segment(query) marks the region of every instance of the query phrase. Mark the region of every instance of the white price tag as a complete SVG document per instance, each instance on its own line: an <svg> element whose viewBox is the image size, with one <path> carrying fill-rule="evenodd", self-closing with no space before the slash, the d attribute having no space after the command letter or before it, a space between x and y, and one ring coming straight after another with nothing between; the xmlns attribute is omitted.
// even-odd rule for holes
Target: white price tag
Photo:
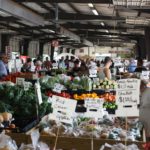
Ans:
<svg viewBox="0 0 150 150"><path fill-rule="evenodd" d="M29 82L24 82L24 89L25 91L29 90L31 83Z"/></svg>
<svg viewBox="0 0 150 150"><path fill-rule="evenodd" d="M59 121L64 123L71 124L73 123L73 119L75 111L76 105L77 105L77 101L71 99L67 99L62 97L57 96L53 96L52 99L53 114L55 115L58 120Z"/></svg>
<svg viewBox="0 0 150 150"><path fill-rule="evenodd" d="M90 99L86 99L85 102L85 107L87 108L87 112L85 114L86 117L99 118L103 118L104 114L104 110L103 107L104 99L96 99L88 98Z"/></svg>
<svg viewBox="0 0 150 150"><path fill-rule="evenodd" d="M52 65L53 69L58 69L58 63L53 63Z"/></svg>
<svg viewBox="0 0 150 150"><path fill-rule="evenodd" d="M25 79L23 78L16 78L16 84L20 86L24 86Z"/></svg>
<svg viewBox="0 0 150 150"><path fill-rule="evenodd" d="M150 71L142 71L141 75L141 79L148 80L149 80L150 72Z"/></svg>
<svg viewBox="0 0 150 150"><path fill-rule="evenodd" d="M39 83L35 83L35 86L38 99L39 105L42 104L43 101L42 100L41 88Z"/></svg>
<svg viewBox="0 0 150 150"><path fill-rule="evenodd" d="M62 89L63 91L64 86L58 83L57 82L54 86L54 87L53 91L57 93L61 93Z"/></svg>
<svg viewBox="0 0 150 150"><path fill-rule="evenodd" d="M95 69L89 69L89 75L91 78L96 77L97 77L97 70Z"/></svg>
<svg viewBox="0 0 150 150"><path fill-rule="evenodd" d="M69 68L73 68L74 67L74 63L73 62L69 62Z"/></svg>
<svg viewBox="0 0 150 150"><path fill-rule="evenodd" d="M138 106L139 102L140 90L140 80L136 79L123 79L118 81L118 87L116 93L116 104L118 105L118 109L116 111L116 116L121 117L126 117L131 116L129 117L135 116L133 117L138 116L139 116L139 111Z"/></svg>

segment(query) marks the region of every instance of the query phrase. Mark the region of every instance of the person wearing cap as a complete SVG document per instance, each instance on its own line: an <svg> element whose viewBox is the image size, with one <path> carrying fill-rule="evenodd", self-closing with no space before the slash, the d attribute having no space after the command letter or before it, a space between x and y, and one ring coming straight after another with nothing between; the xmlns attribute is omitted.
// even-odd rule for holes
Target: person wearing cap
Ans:
<svg viewBox="0 0 150 150"><path fill-rule="evenodd" d="M8 75L9 73L7 65L8 63L8 59L6 55L5 54L1 54L0 57L0 78L1 78Z"/></svg>

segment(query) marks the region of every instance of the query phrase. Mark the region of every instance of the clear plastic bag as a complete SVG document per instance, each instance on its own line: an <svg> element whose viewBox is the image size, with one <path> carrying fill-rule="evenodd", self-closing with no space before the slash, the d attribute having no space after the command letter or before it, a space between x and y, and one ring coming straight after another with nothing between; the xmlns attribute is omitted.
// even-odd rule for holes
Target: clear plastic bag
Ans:
<svg viewBox="0 0 150 150"><path fill-rule="evenodd" d="M31 134L32 144L27 145L23 144L21 146L19 150L27 150L25 149L32 150L50 150L47 144L43 143L44 142L39 142L39 140L40 134L38 130L34 130Z"/></svg>
<svg viewBox="0 0 150 150"><path fill-rule="evenodd" d="M9 136L5 135L5 132L2 132L2 134L0 134L0 150L4 150L2 149L9 150L17 150L18 148L15 142L15 141L12 140Z"/></svg>

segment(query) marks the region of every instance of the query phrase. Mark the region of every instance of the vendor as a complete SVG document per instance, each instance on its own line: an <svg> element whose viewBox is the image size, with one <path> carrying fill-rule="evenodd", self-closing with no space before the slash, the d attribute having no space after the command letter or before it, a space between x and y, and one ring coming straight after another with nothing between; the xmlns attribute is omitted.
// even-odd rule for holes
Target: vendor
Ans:
<svg viewBox="0 0 150 150"><path fill-rule="evenodd" d="M146 88L146 84L143 80L141 83L141 96L140 111L140 121L143 123L146 133L147 140L150 141L150 121L149 117L150 113L150 88Z"/></svg>
<svg viewBox="0 0 150 150"><path fill-rule="evenodd" d="M98 70L98 75L101 80L103 80L105 78L109 79L110 81L111 77L111 73L110 68L112 64L112 59L109 57L105 57L104 63L104 67Z"/></svg>
<svg viewBox="0 0 150 150"><path fill-rule="evenodd" d="M140 57L137 62L137 67L134 72L137 72L141 73L143 71L147 71L147 70L143 65L143 61Z"/></svg>
<svg viewBox="0 0 150 150"><path fill-rule="evenodd" d="M0 57L0 78L1 78L8 75L9 73L7 63L8 65L8 59L6 55L5 54L1 54Z"/></svg>

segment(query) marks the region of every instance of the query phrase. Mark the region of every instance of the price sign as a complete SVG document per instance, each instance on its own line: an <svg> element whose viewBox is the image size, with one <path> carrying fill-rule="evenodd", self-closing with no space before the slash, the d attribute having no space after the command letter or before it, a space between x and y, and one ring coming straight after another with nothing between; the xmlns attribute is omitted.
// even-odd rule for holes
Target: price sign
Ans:
<svg viewBox="0 0 150 150"><path fill-rule="evenodd" d="M73 62L69 62L69 68L73 68L74 67L74 63Z"/></svg>
<svg viewBox="0 0 150 150"><path fill-rule="evenodd" d="M71 99L67 99L62 97L57 96L53 96L52 99L53 114L55 115L58 120L59 121L64 123L71 124L73 123L73 117L75 112L76 104L77 106L77 101Z"/></svg>
<svg viewBox="0 0 150 150"><path fill-rule="evenodd" d="M57 93L61 93L62 89L63 91L64 86L58 83L57 82L54 86L54 87L53 91Z"/></svg>
<svg viewBox="0 0 150 150"><path fill-rule="evenodd" d="M97 77L97 70L95 69L89 69L89 75L91 78L96 77Z"/></svg>
<svg viewBox="0 0 150 150"><path fill-rule="evenodd" d="M20 86L24 86L25 79L23 78L16 78L16 84Z"/></svg>
<svg viewBox="0 0 150 150"><path fill-rule="evenodd" d="M29 90L29 89L31 85L31 83L29 82L24 82L23 86L24 84L24 89L25 91Z"/></svg>
<svg viewBox="0 0 150 150"><path fill-rule="evenodd" d="M39 105L42 104L43 101L42 100L41 88L39 82L37 83L35 83L35 87L38 99Z"/></svg>
<svg viewBox="0 0 150 150"><path fill-rule="evenodd" d="M85 102L85 107L87 108L87 112L85 114L86 117L99 118L103 118L104 112L103 106L104 100L105 99L96 99L88 98L90 99L86 99Z"/></svg>
<svg viewBox="0 0 150 150"><path fill-rule="evenodd" d="M141 79L148 80L149 80L150 72L150 71L142 71L141 75Z"/></svg>
<svg viewBox="0 0 150 150"><path fill-rule="evenodd" d="M118 87L116 93L116 104L118 105L118 109L116 111L116 116L124 117L133 116L139 116L139 109L138 109L140 89L140 80L136 79L123 79L118 81Z"/></svg>
<svg viewBox="0 0 150 150"><path fill-rule="evenodd" d="M53 63L52 65L53 69L58 69L58 63Z"/></svg>

